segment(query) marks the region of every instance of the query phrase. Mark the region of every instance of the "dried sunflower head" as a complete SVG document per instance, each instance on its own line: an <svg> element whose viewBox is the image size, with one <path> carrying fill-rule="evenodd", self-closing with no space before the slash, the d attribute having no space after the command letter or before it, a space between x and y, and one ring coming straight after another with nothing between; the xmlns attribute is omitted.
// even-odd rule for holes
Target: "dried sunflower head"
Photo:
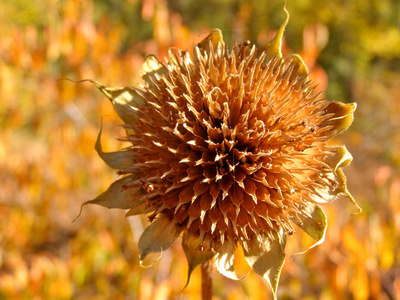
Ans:
<svg viewBox="0 0 400 300"><path fill-rule="evenodd" d="M138 243L141 262L150 253L164 251L182 234L182 244L189 263L189 275L198 264L214 257L219 272L236 280L233 263L237 247L241 247L251 268L266 279L275 294L281 269L284 262L286 237L300 227L318 243L323 241L326 228L326 217L319 205L333 200L337 195L344 194L355 204L346 187L346 180L341 168L348 165L352 158L344 146L337 147L327 144L331 138L348 128L352 121L356 105L328 101L319 93L314 92L313 83L308 80L308 70L299 55L281 56L281 43L283 32L288 20L288 12L287 17L274 39L267 46L259 48L247 42L234 45L231 50L227 48L218 29L213 30L210 35L193 48L193 52L171 50L167 64L162 64L153 55L147 58L141 72L146 85L139 89L129 87L107 88L96 82L96 86L109 98L127 130L126 140L133 145L121 151L106 153L102 151L99 134L95 149L105 162L124 176L115 182L100 196L84 204L98 204L110 208L128 209L127 215L147 214L151 223L142 234Z"/></svg>

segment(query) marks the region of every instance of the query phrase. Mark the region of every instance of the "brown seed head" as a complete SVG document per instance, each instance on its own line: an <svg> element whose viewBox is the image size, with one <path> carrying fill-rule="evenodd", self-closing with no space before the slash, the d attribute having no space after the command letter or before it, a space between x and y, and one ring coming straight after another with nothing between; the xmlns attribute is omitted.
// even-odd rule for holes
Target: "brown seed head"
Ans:
<svg viewBox="0 0 400 300"><path fill-rule="evenodd" d="M125 124L128 133L126 139L133 145L126 150L113 153L104 153L101 148L100 135L96 148L103 159L125 177L116 182L103 194L90 202L110 207L129 208L127 215L148 214L152 224L144 232L139 242L141 260L149 253L166 249L183 232L183 244L189 263L189 274L196 265L215 256L218 269L226 276L235 278L232 262L236 247L240 244L251 267L266 278L275 292L280 270L283 263L286 234L291 235L300 227L319 243L324 239L326 219L318 204L330 201L338 194L345 194L354 202L346 188L342 167L350 163L351 157L345 148L329 146L328 140L346 129L352 121L355 104L343 104L329 101L313 90L313 83L309 81L307 68L298 55L281 58L280 45L287 19L274 40L264 47L259 48L249 42L236 44L229 50L223 42L221 31L216 29L192 51L171 51L166 65L162 64L153 56L148 57L142 71L146 84L141 91L131 88L112 89L96 84L112 101Z"/></svg>

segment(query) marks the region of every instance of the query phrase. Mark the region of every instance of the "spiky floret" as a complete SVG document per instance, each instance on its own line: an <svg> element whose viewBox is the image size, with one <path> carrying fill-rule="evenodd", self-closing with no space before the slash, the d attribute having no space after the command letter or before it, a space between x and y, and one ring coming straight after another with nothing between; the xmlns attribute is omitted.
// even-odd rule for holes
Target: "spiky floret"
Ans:
<svg viewBox="0 0 400 300"><path fill-rule="evenodd" d="M101 157L124 177L112 184L108 190L95 199L85 203L100 204L107 207L129 209L127 215L148 214L152 223L144 232L139 241L140 260L144 259L149 253L167 249L178 236L183 233L183 246L189 262L189 275L196 265L213 257L220 272L231 278L236 278L233 268L233 257L237 246L243 246L245 256L251 267L268 281L275 295L278 278L285 257L284 250L287 234L292 235L296 227L302 229L319 243L323 240L326 228L326 218L318 204L331 201L337 194L345 194L355 203L347 190L342 168L351 162L351 156L344 147L333 147L328 144L329 139L346 129L352 123L355 104L343 104L326 100L321 94L315 92L306 67L298 55L283 57L279 48L287 19L274 40L261 49L248 42L234 45L230 51L224 44L220 29L213 30L209 36L195 47L192 53L185 51L171 51L166 65L162 64L153 56L148 57L141 72L146 83L142 89L127 88L111 89L94 82L110 99L124 122L127 132L126 140L133 145L127 149L112 153L102 152L99 133L96 148Z"/></svg>

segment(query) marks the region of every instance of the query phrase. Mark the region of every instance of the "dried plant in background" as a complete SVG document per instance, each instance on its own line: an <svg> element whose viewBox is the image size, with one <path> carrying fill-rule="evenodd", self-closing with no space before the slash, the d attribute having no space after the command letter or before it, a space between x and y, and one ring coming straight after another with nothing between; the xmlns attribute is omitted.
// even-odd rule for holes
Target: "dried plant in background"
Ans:
<svg viewBox="0 0 400 300"><path fill-rule="evenodd" d="M103 160L123 177L112 184L103 194L83 204L97 204L110 208L128 209L127 216L147 214L151 223L140 237L138 245L141 263L151 253L165 251L180 235L189 266L189 277L195 266L213 259L218 270L227 277L237 279L233 264L237 247L242 247L248 264L270 284L275 298L280 272L285 259L286 237L301 228L315 240L315 245L323 241L326 229L326 217L320 206L343 194L356 204L346 187L346 180L342 170L353 159L344 146L331 146L329 140L351 126L356 105L329 101L314 91L314 83L308 79L308 70L300 56L294 54L282 57L281 42L289 15L286 10L287 18L274 39L264 47L259 48L249 42L237 43L230 49L225 45L220 29L214 30L190 52L172 49L165 65L152 56L147 58L141 70L145 85L140 89L130 87L108 88L94 81L96 85L110 100L124 123L127 135L124 140L133 145L118 152L106 153L102 150L99 133L96 149Z"/></svg>

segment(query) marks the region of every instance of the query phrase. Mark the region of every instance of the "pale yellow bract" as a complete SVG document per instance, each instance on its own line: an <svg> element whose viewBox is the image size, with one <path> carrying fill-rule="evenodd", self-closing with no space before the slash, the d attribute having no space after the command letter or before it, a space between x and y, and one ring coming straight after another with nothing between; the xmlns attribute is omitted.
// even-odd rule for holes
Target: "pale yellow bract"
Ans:
<svg viewBox="0 0 400 300"><path fill-rule="evenodd" d="M328 101L319 93L314 92L313 83L308 80L308 69L299 55L282 56L281 47L283 34L289 15L286 10L287 18L274 39L268 45L259 48L247 42L234 44L231 50L225 45L220 29L214 30L190 52L171 50L168 62L164 65L153 56L148 56L141 73L146 85L140 89L130 87L108 88L92 81L110 100L122 120L127 131L126 140L133 145L121 151L106 153L102 150L99 133L96 149L103 160L123 176L96 198L83 204L97 204L110 208L128 209L127 216L147 214L151 223L141 235L138 245L141 262L151 253L165 251L180 235L189 266L189 275L198 264L213 258L217 268L225 276L236 280L233 262L237 247L242 247L248 264L270 284L275 298L281 269L285 259L286 236L294 233L298 227L315 239L315 246L324 240L327 222L320 205L334 200L337 195L344 194L357 206L346 187L346 180L341 168L348 165L352 158L344 146L330 146L328 141L348 128L352 122L356 105Z"/></svg>

